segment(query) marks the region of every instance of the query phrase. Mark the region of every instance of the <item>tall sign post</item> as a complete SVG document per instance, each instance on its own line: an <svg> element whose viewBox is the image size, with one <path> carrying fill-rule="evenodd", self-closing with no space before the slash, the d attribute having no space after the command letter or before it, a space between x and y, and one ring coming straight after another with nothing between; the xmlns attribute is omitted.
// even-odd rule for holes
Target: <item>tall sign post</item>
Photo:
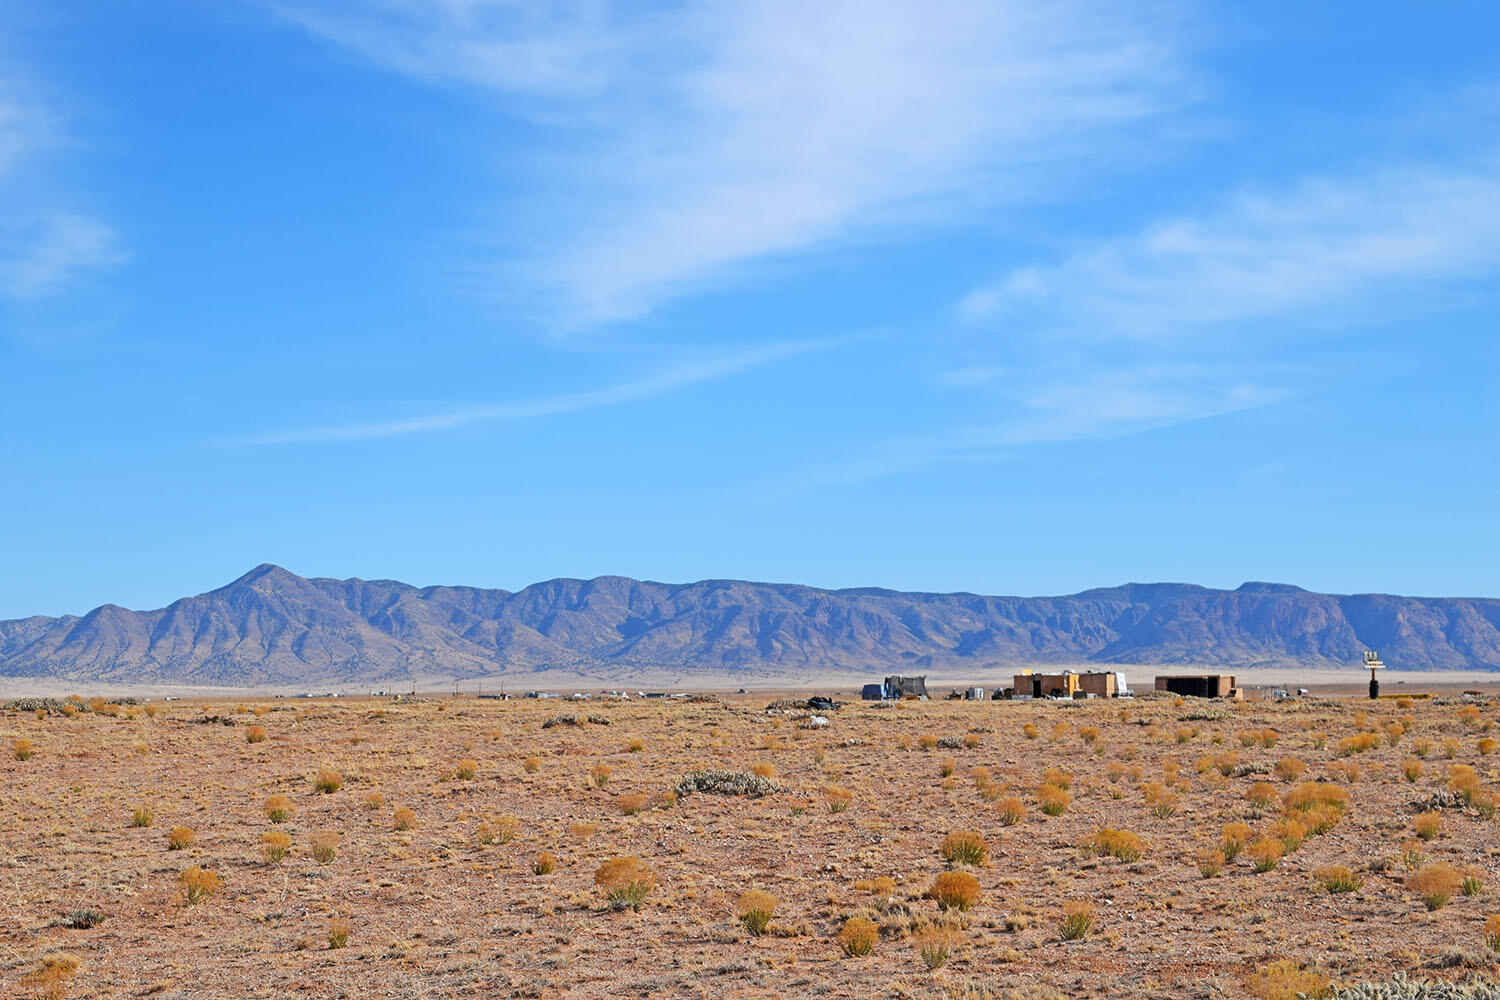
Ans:
<svg viewBox="0 0 1500 1000"><path fill-rule="evenodd" d="M1363 654L1364 666L1372 672L1369 687L1369 698L1374 700L1379 698L1379 684L1377 676L1377 671L1385 666L1379 658L1376 650L1365 650Z"/></svg>

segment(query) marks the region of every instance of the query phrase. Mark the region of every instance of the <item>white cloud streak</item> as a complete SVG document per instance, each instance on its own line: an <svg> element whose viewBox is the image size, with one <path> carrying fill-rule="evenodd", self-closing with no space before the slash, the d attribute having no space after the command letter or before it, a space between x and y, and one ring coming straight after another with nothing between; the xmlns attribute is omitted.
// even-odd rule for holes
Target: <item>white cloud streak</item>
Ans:
<svg viewBox="0 0 1500 1000"><path fill-rule="evenodd" d="M1466 281L1500 272L1500 157L1491 156L1462 167L1416 167L1310 181L1280 194L1242 195L1216 214L1159 221L1131 237L1110 241L1053 265L1020 269L969 295L959 307L968 317L1006 327L1064 329L1088 338L1172 339L1232 331L1260 321L1290 318L1305 324L1336 321L1351 308L1382 302L1418 283Z"/></svg>
<svg viewBox="0 0 1500 1000"><path fill-rule="evenodd" d="M761 366L832 346L835 341L800 341L783 343L681 363L644 378L597 389L505 403L477 406L397 420L338 425L260 435L228 442L233 445L256 446L368 441L459 429L470 425L522 421L599 409L648 400L688 386L734 376Z"/></svg>
<svg viewBox="0 0 1500 1000"><path fill-rule="evenodd" d="M56 294L88 273L112 267L124 259L117 235L109 226L70 207L66 196L59 196L44 172L48 168L46 151L56 143L55 123L24 81L14 72L0 65L0 296L24 302Z"/></svg>
<svg viewBox="0 0 1500 1000"><path fill-rule="evenodd" d="M311 31L390 69L430 81L457 81L501 98L504 107L544 122L570 157L547 175L555 190L539 192L544 218L526 231L555 233L521 268L572 319L592 323L640 316L671 297L729 279L750 263L878 236L899 223L961 218L966 208L1026 196L1042 174L1064 162L1081 162L1118 132L1179 104L1186 94L1167 5L1123 5L1090 0L954 0L926 5L902 0L758 0L645 8L627 4L494 0L287 0L278 8Z"/></svg>

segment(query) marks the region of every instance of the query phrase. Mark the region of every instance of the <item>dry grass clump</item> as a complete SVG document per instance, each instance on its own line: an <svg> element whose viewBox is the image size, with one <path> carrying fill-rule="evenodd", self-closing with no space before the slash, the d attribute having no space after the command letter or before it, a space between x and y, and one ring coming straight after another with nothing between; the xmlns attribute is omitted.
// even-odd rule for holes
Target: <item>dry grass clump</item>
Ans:
<svg viewBox="0 0 1500 1000"><path fill-rule="evenodd" d="M982 896L980 884L973 875L962 871L944 871L937 876L927 895L936 900L942 910L955 909L961 912L966 911L979 902Z"/></svg>
<svg viewBox="0 0 1500 1000"><path fill-rule="evenodd" d="M1125 862L1134 862L1140 859L1147 847L1146 842L1138 835L1129 831L1110 828L1103 828L1085 843L1085 852L1109 856Z"/></svg>
<svg viewBox="0 0 1500 1000"><path fill-rule="evenodd" d="M1417 837L1424 841L1430 841L1439 836L1442 830L1442 815L1436 811L1429 810L1417 815L1413 821L1413 829Z"/></svg>
<svg viewBox="0 0 1500 1000"><path fill-rule="evenodd" d="M1011 796L1000 800L997 806L997 814L1002 826L1012 826L1022 821L1026 814L1026 808L1022 800L1015 796Z"/></svg>
<svg viewBox="0 0 1500 1000"><path fill-rule="evenodd" d="M958 930L945 924L925 923L917 928L913 935L913 941L923 965L930 971L935 971L946 964L960 937Z"/></svg>
<svg viewBox="0 0 1500 1000"><path fill-rule="evenodd" d="M896 883L893 878L886 876L872 878L859 881L853 884L856 891L867 893L872 897L877 908L883 908L896 889Z"/></svg>
<svg viewBox="0 0 1500 1000"><path fill-rule="evenodd" d="M638 753L643 751L645 747L645 743L643 739L637 738L633 738L627 742L626 746L627 752L634 753Z"/></svg>
<svg viewBox="0 0 1500 1000"><path fill-rule="evenodd" d="M1423 772L1423 766L1421 761L1415 758L1411 758L1404 762L1401 770L1403 776L1407 782L1414 783L1420 778Z"/></svg>
<svg viewBox="0 0 1500 1000"><path fill-rule="evenodd" d="M456 778L460 780L473 780L477 775L478 765L475 760L467 758L459 761L455 766L454 773Z"/></svg>
<svg viewBox="0 0 1500 1000"><path fill-rule="evenodd" d="M749 890L738 898L736 910L738 918L752 936L760 936L767 929L778 902L774 896L761 890Z"/></svg>
<svg viewBox="0 0 1500 1000"><path fill-rule="evenodd" d="M246 742L253 744L260 743L265 741L267 737L267 731L263 726L257 725L252 725L246 728Z"/></svg>
<svg viewBox="0 0 1500 1000"><path fill-rule="evenodd" d="M1359 733L1339 740L1336 749L1337 755L1341 757L1368 751L1376 747L1379 741L1377 736L1372 733Z"/></svg>
<svg viewBox="0 0 1500 1000"><path fill-rule="evenodd" d="M1419 897L1429 911L1440 909L1451 901L1452 897L1462 888L1462 877L1452 866L1445 862L1435 862L1424 866L1407 879L1407 887Z"/></svg>
<svg viewBox="0 0 1500 1000"><path fill-rule="evenodd" d="M1065 812L1071 802L1071 797L1066 790L1051 784L1042 784L1037 791L1037 797L1043 813L1049 816L1060 816Z"/></svg>
<svg viewBox="0 0 1500 1000"><path fill-rule="evenodd" d="M1318 807L1328 807L1342 814L1348 810L1348 791L1340 786L1324 782L1305 782L1295 786L1284 795L1282 801L1283 809L1290 813L1310 811Z"/></svg>
<svg viewBox="0 0 1500 1000"><path fill-rule="evenodd" d="M837 942L846 957L861 957L869 954L873 949L879 937L879 927L875 922L867 918L857 916L846 919L837 935Z"/></svg>
<svg viewBox="0 0 1500 1000"><path fill-rule="evenodd" d="M1160 818L1167 818L1175 814L1179 800L1177 795L1173 793L1160 783L1150 782L1142 785L1141 789L1144 799L1154 815Z"/></svg>
<svg viewBox="0 0 1500 1000"><path fill-rule="evenodd" d="M1034 740L1038 738L1039 734L1038 728L1032 723L1029 722L1023 725L1022 732L1024 737L1028 740Z"/></svg>
<svg viewBox="0 0 1500 1000"><path fill-rule="evenodd" d="M383 793L377 792L371 792L364 797L363 806L367 811L379 811L384 807L385 799Z"/></svg>
<svg viewBox="0 0 1500 1000"><path fill-rule="evenodd" d="M982 866L988 863L988 846L984 837L976 831L953 831L945 836L939 847L939 853L949 864Z"/></svg>
<svg viewBox="0 0 1500 1000"><path fill-rule="evenodd" d="M777 774L777 769L773 764L766 762L758 762L751 765L751 773L758 777L768 780L774 780Z"/></svg>
<svg viewBox="0 0 1500 1000"><path fill-rule="evenodd" d="M1485 943L1490 950L1500 953L1500 914L1493 914L1488 916L1484 925L1483 932Z"/></svg>
<svg viewBox="0 0 1500 1000"><path fill-rule="evenodd" d="M1043 772L1042 784L1055 786L1065 791L1070 790L1073 777L1069 772L1053 767L1049 767Z"/></svg>
<svg viewBox="0 0 1500 1000"><path fill-rule="evenodd" d="M168 849L173 851L183 849L191 845L196 839L195 832L190 828L182 826L173 826L166 836L166 845Z"/></svg>
<svg viewBox="0 0 1500 1000"><path fill-rule="evenodd" d="M632 909L636 911L657 883L655 874L650 866L633 856L617 856L601 864L595 873L594 882L605 891L608 904L614 910Z"/></svg>
<svg viewBox="0 0 1500 1000"><path fill-rule="evenodd" d="M1454 793L1467 805L1472 805L1481 792L1481 783L1476 771L1472 766L1461 764L1450 765L1447 784L1448 790Z"/></svg>
<svg viewBox="0 0 1500 1000"><path fill-rule="evenodd" d="M551 852L543 850L536 855L532 865L533 872L537 875L546 875L551 873L555 870L557 861L556 857Z"/></svg>
<svg viewBox="0 0 1500 1000"><path fill-rule="evenodd" d="M269 821L275 824L286 823L295 813L295 808L289 799L283 795L275 795L268 797L264 805L264 810Z"/></svg>
<svg viewBox="0 0 1500 1000"><path fill-rule="evenodd" d="M1359 877L1348 867L1340 865L1330 865L1317 868L1312 873L1315 880L1329 893L1337 894L1357 891L1361 884Z"/></svg>
<svg viewBox="0 0 1500 1000"><path fill-rule="evenodd" d="M21 977L21 984L42 1000L60 1000L66 994L68 985L76 975L80 964L77 958L62 952L42 958L37 967Z"/></svg>
<svg viewBox="0 0 1500 1000"><path fill-rule="evenodd" d="M1275 786L1268 782L1255 782L1247 791L1245 797L1250 802L1258 809L1264 809L1277 798L1277 792Z"/></svg>
<svg viewBox="0 0 1500 1000"><path fill-rule="evenodd" d="M647 796L637 793L627 793L617 797L615 801L617 806L624 815L637 815L645 809L647 802Z"/></svg>
<svg viewBox="0 0 1500 1000"><path fill-rule="evenodd" d="M846 789L835 786L824 787L823 796L829 813L842 813L847 809L852 799L852 793Z"/></svg>
<svg viewBox="0 0 1500 1000"><path fill-rule="evenodd" d="M14 758L18 761L25 761L30 759L34 754L34 746L31 740L24 738L18 738L13 743L13 752Z"/></svg>
<svg viewBox="0 0 1500 1000"><path fill-rule="evenodd" d="M528 774L537 772L541 766L541 759L535 756L529 756L523 762L523 770Z"/></svg>
<svg viewBox="0 0 1500 1000"><path fill-rule="evenodd" d="M480 844L485 845L497 843L508 843L516 837L520 827L520 820L514 816L506 815L480 824L476 832L476 838Z"/></svg>
<svg viewBox="0 0 1500 1000"><path fill-rule="evenodd" d="M340 949L346 947L352 928L351 922L347 919L342 917L336 917L330 921L326 935L329 949Z"/></svg>
<svg viewBox="0 0 1500 1000"><path fill-rule="evenodd" d="M196 904L219 890L222 886L222 880L218 874L213 871L194 865L178 875L178 881L184 892L187 904Z"/></svg>
<svg viewBox="0 0 1500 1000"><path fill-rule="evenodd" d="M1204 848L1197 852L1196 858L1200 873L1205 878L1211 878L1218 875L1226 862L1226 857L1223 850L1216 848Z"/></svg>
<svg viewBox="0 0 1500 1000"><path fill-rule="evenodd" d="M1298 758L1292 757L1284 757L1278 761L1273 771L1279 779L1289 784L1301 777L1306 770L1306 764Z"/></svg>
<svg viewBox="0 0 1500 1000"><path fill-rule="evenodd" d="M1068 941L1085 939L1094 927L1094 912L1091 905L1082 901L1070 901L1064 905L1064 913L1059 923L1059 932L1062 939Z"/></svg>
<svg viewBox="0 0 1500 1000"><path fill-rule="evenodd" d="M284 860L290 850L292 839L288 834L280 831L270 831L262 834L262 853L268 863L277 864Z"/></svg>
<svg viewBox="0 0 1500 1000"><path fill-rule="evenodd" d="M1259 873L1267 872L1275 868L1284 855L1284 847L1282 841L1270 836L1261 838L1248 846L1245 850L1247 857L1251 860L1253 869Z"/></svg>
<svg viewBox="0 0 1500 1000"><path fill-rule="evenodd" d="M392 821L393 829L400 831L410 830L416 824L416 813L410 807L401 807L395 810Z"/></svg>
<svg viewBox="0 0 1500 1000"><path fill-rule="evenodd" d="M608 783L613 773L613 769L608 764L597 764L591 770L590 775L592 783L597 787L605 787Z"/></svg>
<svg viewBox="0 0 1500 1000"><path fill-rule="evenodd" d="M1259 969L1248 978L1245 985L1247 993L1258 1000L1298 1000L1305 997L1313 1000L1326 996L1330 988L1329 977L1313 968L1305 968L1292 959L1281 959Z"/></svg>
<svg viewBox="0 0 1500 1000"><path fill-rule="evenodd" d="M319 831L311 836L309 841L311 853L315 861L321 865L330 864L336 857L340 839L339 833L333 831Z"/></svg>
<svg viewBox="0 0 1500 1000"><path fill-rule="evenodd" d="M148 804L142 804L134 809L132 815L132 825L136 827L150 827L154 822L154 811Z"/></svg>
<svg viewBox="0 0 1500 1000"><path fill-rule="evenodd" d="M337 791L342 786L343 780L341 775L331 768L325 766L319 770L314 779L314 788L319 792L325 794L331 794Z"/></svg>

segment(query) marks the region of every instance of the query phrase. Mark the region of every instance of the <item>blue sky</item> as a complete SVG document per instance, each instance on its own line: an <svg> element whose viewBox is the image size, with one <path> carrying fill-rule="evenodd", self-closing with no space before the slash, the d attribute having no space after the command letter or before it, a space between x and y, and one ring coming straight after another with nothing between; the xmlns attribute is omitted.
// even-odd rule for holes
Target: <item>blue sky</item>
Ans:
<svg viewBox="0 0 1500 1000"><path fill-rule="evenodd" d="M1135 580L1280 581L1328 591L1500 596L1500 72L1500 13L1491 3L1221 4L1014 0L666 5L488 0L102 0L73 4L12 0L0 12L0 618L82 611L106 601L147 608L219 585L266 560L302 573L516 588L544 578L614 573L671 581L719 577L1043 595Z"/></svg>

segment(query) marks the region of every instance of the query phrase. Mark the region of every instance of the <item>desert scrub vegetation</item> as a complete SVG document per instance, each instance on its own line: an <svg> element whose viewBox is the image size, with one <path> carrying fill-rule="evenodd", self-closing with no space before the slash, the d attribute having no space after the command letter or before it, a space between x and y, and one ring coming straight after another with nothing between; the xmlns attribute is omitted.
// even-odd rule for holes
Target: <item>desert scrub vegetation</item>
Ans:
<svg viewBox="0 0 1500 1000"><path fill-rule="evenodd" d="M311 855L318 864L323 865L331 864L335 860L340 842L340 835L334 831L320 831L311 835L309 839L309 847Z"/></svg>
<svg viewBox="0 0 1500 1000"><path fill-rule="evenodd" d="M150 827L154 822L154 811L149 805L143 804L136 807L132 813L132 825L139 828Z"/></svg>
<svg viewBox="0 0 1500 1000"><path fill-rule="evenodd" d="M1062 788L1051 784L1042 784L1037 791L1037 798L1043 813L1049 816L1060 816L1066 811L1072 800L1068 792Z"/></svg>
<svg viewBox="0 0 1500 1000"><path fill-rule="evenodd" d="M765 891L752 889L742 894L737 901L736 910L738 920L752 936L761 936L766 930L778 903L775 897Z"/></svg>
<svg viewBox="0 0 1500 1000"><path fill-rule="evenodd" d="M1284 757L1277 762L1274 769L1275 775L1281 780L1286 783L1294 782L1306 772L1306 764L1300 759L1293 757Z"/></svg>
<svg viewBox="0 0 1500 1000"><path fill-rule="evenodd" d="M1084 940L1092 930L1094 922L1094 912L1091 905L1082 901L1069 901L1064 906L1064 912L1058 924L1060 937L1066 941Z"/></svg>
<svg viewBox="0 0 1500 1000"><path fill-rule="evenodd" d="M644 794L636 793L626 793L618 796L614 802L622 814L631 816L640 814L646 807L647 798Z"/></svg>
<svg viewBox="0 0 1500 1000"><path fill-rule="evenodd" d="M257 744L265 741L267 737L267 731L263 726L257 725L249 725L246 730L246 741L251 744Z"/></svg>
<svg viewBox="0 0 1500 1000"><path fill-rule="evenodd" d="M1249 845L1244 851L1251 862L1253 869L1258 873L1268 872L1276 868L1285 853L1282 841L1274 837L1267 836L1259 839Z"/></svg>
<svg viewBox="0 0 1500 1000"><path fill-rule="evenodd" d="M454 768L454 774L457 779L467 781L476 779L478 769L478 764L474 759L467 758L459 761Z"/></svg>
<svg viewBox="0 0 1500 1000"><path fill-rule="evenodd" d="M1420 898L1429 911L1437 910L1447 905L1462 886L1462 876L1447 862L1435 862L1422 866L1407 879L1407 888Z"/></svg>
<svg viewBox="0 0 1500 1000"><path fill-rule="evenodd" d="M1102 855L1112 857L1125 862L1139 861L1147 847L1145 840L1133 832L1105 827L1083 844L1083 850L1086 855Z"/></svg>
<svg viewBox="0 0 1500 1000"><path fill-rule="evenodd" d="M918 926L911 936L922 964L930 971L934 971L944 966L961 936L956 928L944 924L928 922Z"/></svg>
<svg viewBox="0 0 1500 1000"><path fill-rule="evenodd" d="M1360 888L1361 882L1358 876L1348 867L1341 865L1331 865L1320 867L1314 870L1312 874L1317 883L1326 891L1333 894L1355 892Z"/></svg>
<svg viewBox="0 0 1500 1000"><path fill-rule="evenodd" d="M270 831L262 834L262 853L267 863L278 864L286 858L292 845L292 838L283 831Z"/></svg>
<svg viewBox="0 0 1500 1000"><path fill-rule="evenodd" d="M21 977L21 985L42 1000L61 1000L66 994L69 985L77 974L80 964L78 959L64 952L43 957L36 967Z"/></svg>
<svg viewBox="0 0 1500 1000"><path fill-rule="evenodd" d="M1418 838L1424 841L1430 841L1436 838L1441 834L1443 822L1441 814L1433 810L1428 810L1417 815L1413 820L1413 831Z"/></svg>
<svg viewBox="0 0 1500 1000"><path fill-rule="evenodd" d="M285 823L295 815L295 808L289 799L283 795L274 795L267 798L264 804L264 812L269 821L275 824Z"/></svg>
<svg viewBox="0 0 1500 1000"><path fill-rule="evenodd" d="M870 954L879 938L879 927L875 922L865 917L854 916L845 920L836 937L837 942L844 955L851 958L864 956Z"/></svg>
<svg viewBox="0 0 1500 1000"><path fill-rule="evenodd" d="M1483 927L1482 933L1486 945L1491 951L1500 953L1500 914L1491 914L1487 918Z"/></svg>
<svg viewBox="0 0 1500 1000"><path fill-rule="evenodd" d="M557 858L549 851L540 851L535 857L532 866L533 873L540 876L550 874L556 869Z"/></svg>
<svg viewBox="0 0 1500 1000"><path fill-rule="evenodd" d="M22 738L17 738L12 745L12 751L15 760L24 762L30 759L34 754L34 745L30 739Z"/></svg>
<svg viewBox="0 0 1500 1000"><path fill-rule="evenodd" d="M314 788L319 792L325 794L331 794L339 790L343 783L343 777L335 770L325 766L318 771L313 780Z"/></svg>
<svg viewBox="0 0 1500 1000"><path fill-rule="evenodd" d="M523 770L529 774L533 774L539 771L542 762L540 758L535 756L529 756L523 762Z"/></svg>
<svg viewBox="0 0 1500 1000"><path fill-rule="evenodd" d="M650 866L633 856L617 856L603 863L595 870L594 883L603 890L609 907L615 910L638 910L646 898L656 885L656 876Z"/></svg>
<svg viewBox="0 0 1500 1000"><path fill-rule="evenodd" d="M1257 970L1248 978L1245 984L1247 994L1257 1000L1319 1000L1329 994L1330 977L1315 968L1305 966L1291 959L1279 959Z"/></svg>
<svg viewBox="0 0 1500 1000"><path fill-rule="evenodd" d="M951 864L981 866L988 864L989 850L985 838L976 831L953 831L946 835L939 846L940 857Z"/></svg>
<svg viewBox="0 0 1500 1000"><path fill-rule="evenodd" d="M778 793L784 789L771 779L753 773L716 770L699 770L691 773L681 779L675 789L678 800L697 793L757 798Z"/></svg>
<svg viewBox="0 0 1500 1000"><path fill-rule="evenodd" d="M936 900L941 909L965 912L978 903L982 897L981 887L975 876L963 871L944 871L937 876L927 895Z"/></svg>
<svg viewBox="0 0 1500 1000"><path fill-rule="evenodd" d="M603 788L607 785L613 773L613 769L608 764L598 764L593 767L590 772L590 778L592 783L597 787Z"/></svg>
<svg viewBox="0 0 1500 1000"><path fill-rule="evenodd" d="M166 843L167 849L172 851L181 850L193 844L196 838L195 832L190 828L182 826L173 826L166 836Z"/></svg>
<svg viewBox="0 0 1500 1000"><path fill-rule="evenodd" d="M998 818L1003 826L1012 826L1021 822L1026 814L1026 808L1020 797L1010 796L999 800L996 809Z"/></svg>
<svg viewBox="0 0 1500 1000"><path fill-rule="evenodd" d="M329 922L326 934L329 949L341 949L346 947L352 928L351 922L347 918L337 917Z"/></svg>
<svg viewBox="0 0 1500 1000"><path fill-rule="evenodd" d="M183 891L186 902L191 905L196 904L217 892L222 886L222 880L216 872L194 864L178 876L178 882Z"/></svg>
<svg viewBox="0 0 1500 1000"><path fill-rule="evenodd" d="M846 811L852 800L852 794L849 790L835 786L828 786L823 789L823 796L828 812L833 813L841 813Z"/></svg>
<svg viewBox="0 0 1500 1000"><path fill-rule="evenodd" d="M393 812L392 826L395 831L408 831L416 824L416 812L408 807L400 807Z"/></svg>

